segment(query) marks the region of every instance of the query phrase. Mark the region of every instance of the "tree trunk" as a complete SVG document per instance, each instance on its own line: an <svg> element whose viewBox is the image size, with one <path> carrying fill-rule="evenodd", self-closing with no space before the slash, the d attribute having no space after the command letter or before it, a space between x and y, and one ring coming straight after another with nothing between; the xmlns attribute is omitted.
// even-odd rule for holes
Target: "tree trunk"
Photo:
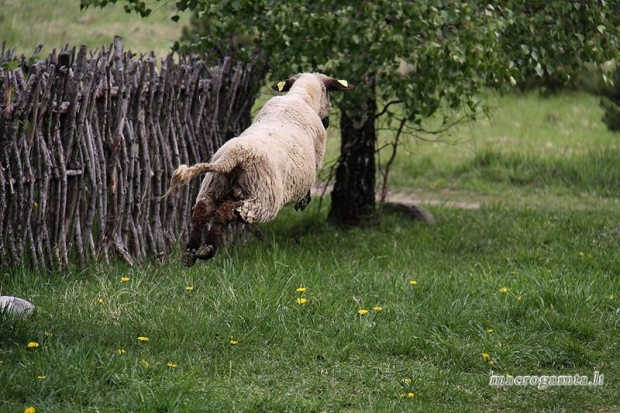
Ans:
<svg viewBox="0 0 620 413"><path fill-rule="evenodd" d="M342 110L340 123L341 135L341 153L336 173L336 179L331 196L332 202L328 218L331 223L341 227L361 226L371 223L376 218L375 209L375 182L376 176L375 155L376 133L375 129L376 101L375 96L359 100L351 99L358 104Z"/></svg>

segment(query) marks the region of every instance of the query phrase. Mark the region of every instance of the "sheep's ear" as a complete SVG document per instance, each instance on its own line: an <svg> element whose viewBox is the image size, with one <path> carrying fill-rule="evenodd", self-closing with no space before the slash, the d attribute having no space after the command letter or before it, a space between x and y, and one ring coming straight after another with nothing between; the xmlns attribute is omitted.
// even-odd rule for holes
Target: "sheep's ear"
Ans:
<svg viewBox="0 0 620 413"><path fill-rule="evenodd" d="M347 91L354 90L355 88L356 87L350 84L345 80L339 79L329 78L324 81L327 90L330 91Z"/></svg>
<svg viewBox="0 0 620 413"><path fill-rule="evenodd" d="M293 84L294 84L295 80L294 78L290 78L285 81L281 81L272 85L271 88L279 92L284 92L289 91Z"/></svg>

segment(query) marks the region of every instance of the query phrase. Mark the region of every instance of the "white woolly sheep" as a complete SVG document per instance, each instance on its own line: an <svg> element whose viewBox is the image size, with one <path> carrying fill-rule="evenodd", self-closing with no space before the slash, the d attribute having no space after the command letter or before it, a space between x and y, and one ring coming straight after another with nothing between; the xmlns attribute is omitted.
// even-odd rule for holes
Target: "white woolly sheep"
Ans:
<svg viewBox="0 0 620 413"><path fill-rule="evenodd" d="M213 156L210 163L200 163L192 166L180 165L173 174L166 197L174 188L188 184L196 175L206 172L193 212L191 229L184 259L185 266L192 266L197 258L210 260L215 254L223 232L229 223L236 220L247 223L261 223L273 220L284 205L295 202L295 210L304 210L310 200L310 189L321 166L325 150L326 130L330 108L329 91L346 91L355 88L345 81L335 79L319 73L302 73L271 86L276 91L289 91L286 95L272 98L261 109L250 127L237 137L226 142Z"/></svg>

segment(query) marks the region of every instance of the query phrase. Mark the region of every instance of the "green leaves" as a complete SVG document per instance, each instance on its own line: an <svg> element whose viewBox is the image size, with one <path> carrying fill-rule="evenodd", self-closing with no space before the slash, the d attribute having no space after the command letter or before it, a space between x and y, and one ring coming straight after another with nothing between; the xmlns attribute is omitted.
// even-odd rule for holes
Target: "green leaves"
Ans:
<svg viewBox="0 0 620 413"><path fill-rule="evenodd" d="M603 62L618 57L620 6L614 2L526 1L498 0L493 5L475 2L460 3L437 0L405 1L378 0L370 2L321 0L309 2L294 0L284 2L273 0L178 0L175 6L180 10L193 10L196 16L194 28L198 35L180 47L193 47L203 51L235 52L238 57L249 58L257 48L266 56L274 78L285 77L297 71L324 71L363 85L361 80L370 75L377 79L375 90L359 90L355 95L370 94L384 101L401 100L407 117L430 116L442 105L454 107L471 100L485 87L508 88L532 76L565 76L569 69L587 62ZM145 16L151 12L143 0L123 0L125 10ZM81 7L103 7L117 0L81 0ZM398 69L403 65L411 70L403 72Z"/></svg>

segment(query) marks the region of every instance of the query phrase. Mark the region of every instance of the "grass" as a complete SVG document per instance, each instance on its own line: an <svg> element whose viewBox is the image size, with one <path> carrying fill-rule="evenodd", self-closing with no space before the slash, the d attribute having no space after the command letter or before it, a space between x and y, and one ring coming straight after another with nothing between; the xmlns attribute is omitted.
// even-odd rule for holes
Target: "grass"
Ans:
<svg viewBox="0 0 620 413"><path fill-rule="evenodd" d="M31 321L17 321L3 315L0 343L0 411L18 411L32 404L42 411L454 411L571 411L607 407L616 410L619 372L617 331L620 294L617 215L609 212L516 210L494 207L471 210L433 207L438 223L432 227L388 215L377 229L338 232L327 226L315 203L311 212L301 215L287 210L280 219L264 228L269 245L257 241L230 247L214 261L188 270L174 262L136 267L92 265L87 271L36 277L26 269L4 270L3 292L30 298L40 309ZM534 375L594 375L595 370L606 376L603 387L555 387L543 391L530 387L509 387L504 391L488 386L489 374ZM36 350L26 348L31 340L41 344ZM150 339L139 343L139 335Z"/></svg>
<svg viewBox="0 0 620 413"><path fill-rule="evenodd" d="M561 196L572 205L581 204L584 193L591 197L615 198L620 180L617 163L620 159L620 146L617 134L608 131L601 121L603 112L598 103L598 98L585 94L572 93L543 98L530 94L490 97L491 105L495 107L490 118L474 124L466 124L452 130L448 136L441 136L439 140L407 139L401 148L391 175L391 187L397 191L411 191L411 187L421 194L429 192L467 197L471 192L480 197L492 199L501 196L502 201L520 205L520 199Z"/></svg>
<svg viewBox="0 0 620 413"><path fill-rule="evenodd" d="M41 58L54 49L59 49L66 44L72 47L87 44L91 50L112 44L115 35L123 35L125 51L142 52L155 51L157 55L163 56L170 52L170 47L174 41L179 39L183 25L189 21L189 15L185 13L181 14L181 20L176 24L169 19L175 14L173 4L167 4L154 10L153 14L144 20L134 14L126 14L121 4L110 4L104 9L92 9L80 10L80 0L0 0L0 44L5 41L8 48L15 48L17 53L30 57L37 45L44 44Z"/></svg>

